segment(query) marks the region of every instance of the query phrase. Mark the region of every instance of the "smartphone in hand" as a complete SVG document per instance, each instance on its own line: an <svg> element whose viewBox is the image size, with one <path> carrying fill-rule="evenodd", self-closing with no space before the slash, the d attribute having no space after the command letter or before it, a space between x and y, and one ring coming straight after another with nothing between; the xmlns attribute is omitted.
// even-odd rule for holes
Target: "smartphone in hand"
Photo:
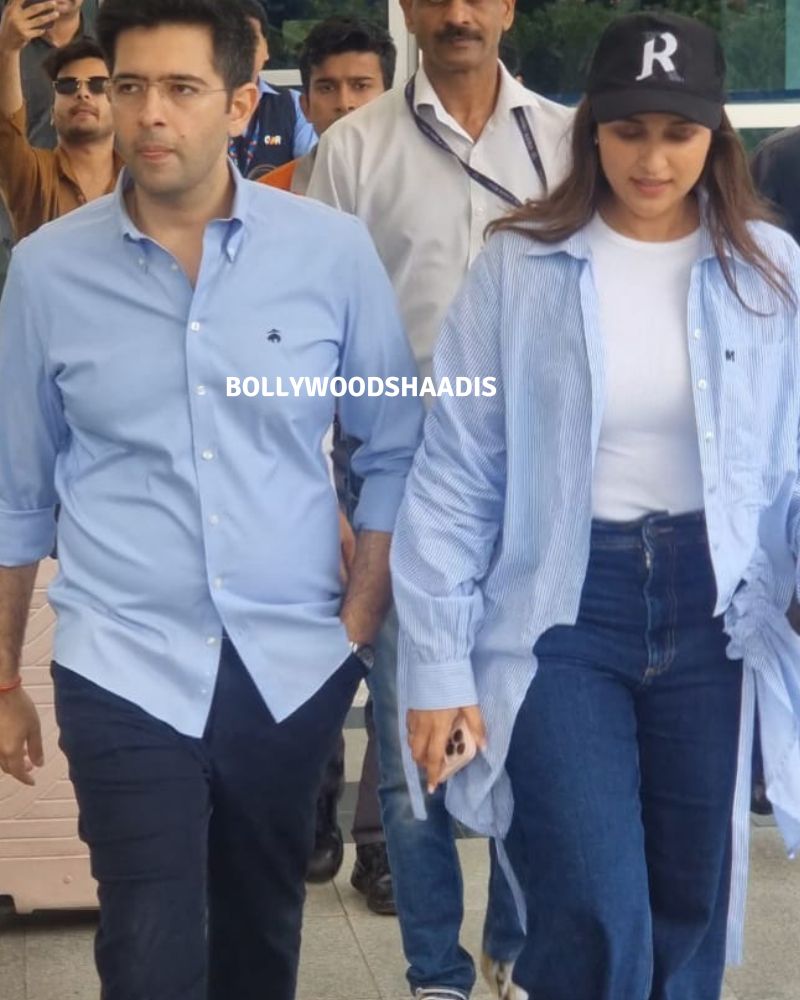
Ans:
<svg viewBox="0 0 800 1000"><path fill-rule="evenodd" d="M477 745L469 729L464 722L462 717L455 722L450 734L445 750L444 767L439 779L440 782L444 782L470 763L475 757L477 753Z"/></svg>

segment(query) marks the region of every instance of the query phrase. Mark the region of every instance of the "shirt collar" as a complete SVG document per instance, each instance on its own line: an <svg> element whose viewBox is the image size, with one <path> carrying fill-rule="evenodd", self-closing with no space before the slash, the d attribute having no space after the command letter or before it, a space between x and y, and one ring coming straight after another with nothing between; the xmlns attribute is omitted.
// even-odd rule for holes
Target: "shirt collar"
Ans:
<svg viewBox="0 0 800 1000"><path fill-rule="evenodd" d="M258 86L259 94L262 96L266 94L275 94L279 92L274 88L261 76L259 76L257 86Z"/></svg>
<svg viewBox="0 0 800 1000"><path fill-rule="evenodd" d="M585 227L565 239L554 243L547 243L531 240L531 244L526 251L526 256L544 256L564 253L578 260L587 260L591 255ZM717 252L714 246L708 221L708 196L704 190L699 190L699 199L701 215L700 222L700 243L696 262L700 262L717 257ZM736 253L729 252L729 256L734 256L738 264L747 265Z"/></svg>
<svg viewBox="0 0 800 1000"><path fill-rule="evenodd" d="M224 242L224 251L230 260L234 260L242 243L251 197L250 182L244 179L234 165L229 161L228 165L234 186L234 196L230 215L226 218L211 221L225 223L229 226ZM124 196L134 183L127 168L123 167L118 178L113 194L116 213L122 238L138 243L145 243L151 239L139 229L130 217Z"/></svg>
<svg viewBox="0 0 800 1000"><path fill-rule="evenodd" d="M525 108L536 109L541 105L539 96L527 88L512 76L504 65L500 61L500 86L495 111L498 116L509 115L517 108Z"/></svg>
<svg viewBox="0 0 800 1000"><path fill-rule="evenodd" d="M498 61L500 76L500 84L496 103L491 119L501 119L509 116L515 108L537 107L539 99L536 94L526 88L512 77L502 62ZM417 110L422 107L430 107L440 121L450 124L453 119L446 110L425 71L424 64L421 64L415 75L415 87L414 106Z"/></svg>
<svg viewBox="0 0 800 1000"><path fill-rule="evenodd" d="M67 151L62 146L57 145L53 151L56 165L59 175L72 184L76 189L81 190L80 185L75 174ZM115 148L113 153L114 175L117 179L123 168L123 161ZM108 188L106 193L110 193L116 189L116 182Z"/></svg>

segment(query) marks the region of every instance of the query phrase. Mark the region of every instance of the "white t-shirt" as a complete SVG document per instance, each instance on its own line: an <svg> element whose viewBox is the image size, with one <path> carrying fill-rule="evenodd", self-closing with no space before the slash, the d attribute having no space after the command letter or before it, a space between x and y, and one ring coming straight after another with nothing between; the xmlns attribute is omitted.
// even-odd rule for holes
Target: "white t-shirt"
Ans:
<svg viewBox="0 0 800 1000"><path fill-rule="evenodd" d="M592 256L592 268L599 301L599 319L605 354L606 399L593 480L593 517L614 521L634 520L657 510L678 514L703 508L702 478L688 349L688 298L691 269L697 258L700 242L700 230L676 241L644 242L625 237L610 228L597 213L587 229Z"/></svg>

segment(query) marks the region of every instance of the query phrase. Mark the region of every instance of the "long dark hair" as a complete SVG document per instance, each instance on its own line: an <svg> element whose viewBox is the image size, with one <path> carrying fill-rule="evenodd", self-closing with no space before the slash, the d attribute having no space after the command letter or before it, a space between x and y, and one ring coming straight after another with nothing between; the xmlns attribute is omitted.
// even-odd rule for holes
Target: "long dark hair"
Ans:
<svg viewBox="0 0 800 1000"><path fill-rule="evenodd" d="M788 302L796 304L795 294L787 277L762 249L747 225L749 221L775 222L775 215L755 190L744 149L724 111L720 125L712 134L711 146L698 186L704 188L708 199L707 222L715 252L728 285L745 308L750 308L741 298L729 254L733 251L760 273L772 289ZM489 234L505 230L517 231L545 243L556 243L568 238L588 224L609 188L602 169L595 139L596 125L588 100L584 98L577 108L572 131L572 167L564 181L542 200L531 201L490 225L487 230Z"/></svg>

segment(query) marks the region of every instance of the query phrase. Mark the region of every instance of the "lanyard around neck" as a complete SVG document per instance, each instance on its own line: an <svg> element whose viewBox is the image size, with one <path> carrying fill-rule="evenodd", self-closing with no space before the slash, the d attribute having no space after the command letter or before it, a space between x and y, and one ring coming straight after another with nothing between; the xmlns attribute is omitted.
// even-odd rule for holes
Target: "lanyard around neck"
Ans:
<svg viewBox="0 0 800 1000"><path fill-rule="evenodd" d="M470 178L494 194L502 200L515 207L521 207L523 203L512 193L496 181L474 168L460 157L428 122L420 116L415 107L415 81L413 76L405 86L405 99L415 123L424 136L445 152L454 157ZM512 109L515 119L530 159L545 192L548 188L546 176L536 142L523 109L519 107Z"/></svg>

